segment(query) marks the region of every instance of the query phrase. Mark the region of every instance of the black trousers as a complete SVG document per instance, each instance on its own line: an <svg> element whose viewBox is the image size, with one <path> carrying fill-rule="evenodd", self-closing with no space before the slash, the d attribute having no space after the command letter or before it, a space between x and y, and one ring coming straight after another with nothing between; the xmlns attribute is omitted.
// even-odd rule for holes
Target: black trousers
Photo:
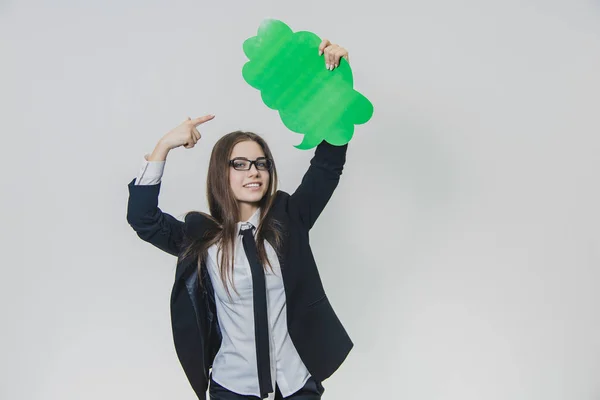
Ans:
<svg viewBox="0 0 600 400"><path fill-rule="evenodd" d="M284 399L302 400L320 400L325 390L321 383L317 381L311 376L303 387L298 391L287 397ZM258 396L242 395L235 393L225 388L213 380L211 375L209 387L209 392L210 400L260 400ZM276 384L275 391L275 400L281 400L284 398Z"/></svg>

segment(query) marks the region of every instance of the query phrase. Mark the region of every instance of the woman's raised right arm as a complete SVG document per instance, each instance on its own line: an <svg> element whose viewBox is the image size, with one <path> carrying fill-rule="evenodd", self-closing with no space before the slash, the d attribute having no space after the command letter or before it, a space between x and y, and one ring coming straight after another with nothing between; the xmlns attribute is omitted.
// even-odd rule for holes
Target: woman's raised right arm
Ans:
<svg viewBox="0 0 600 400"><path fill-rule="evenodd" d="M129 196L127 208L127 221L141 239L174 256L179 256L184 236L184 223L171 215L162 211L158 206L158 202L163 168L169 151L177 147L193 148L200 138L200 133L196 130L197 126L215 117L210 115L192 120L188 119L161 138L152 153L145 157L145 162L139 175L128 184Z"/></svg>

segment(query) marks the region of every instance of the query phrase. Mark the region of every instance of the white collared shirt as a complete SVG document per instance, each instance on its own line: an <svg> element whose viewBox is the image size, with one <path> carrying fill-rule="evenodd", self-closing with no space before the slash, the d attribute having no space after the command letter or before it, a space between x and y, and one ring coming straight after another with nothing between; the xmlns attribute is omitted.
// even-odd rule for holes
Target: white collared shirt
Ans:
<svg viewBox="0 0 600 400"><path fill-rule="evenodd" d="M215 293L217 316L220 325L223 340L212 366L212 377L217 383L238 394L245 395L260 396L257 369L254 323L252 279L250 265L246 257L242 242L242 236L238 235L234 244L234 259L233 280L236 291L229 285L230 301L219 273L220 257L217 256L218 244L209 247L206 264ZM265 249L273 270L267 266L265 273L269 327L271 373L273 390L277 384L283 396L287 397L303 387L310 375L291 340L287 327L286 299L279 261L272 246L265 240ZM159 184L164 170L165 161L149 161L145 158L135 183L141 185ZM236 230L239 231L245 222L257 227L259 222L260 208L251 217L248 221L238 222ZM268 399L274 399L274 393L270 393Z"/></svg>

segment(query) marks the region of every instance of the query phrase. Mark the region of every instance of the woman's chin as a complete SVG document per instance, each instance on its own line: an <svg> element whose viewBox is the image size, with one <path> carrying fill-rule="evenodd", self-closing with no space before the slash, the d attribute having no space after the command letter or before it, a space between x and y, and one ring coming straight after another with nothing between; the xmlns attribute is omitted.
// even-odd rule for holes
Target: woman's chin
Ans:
<svg viewBox="0 0 600 400"><path fill-rule="evenodd" d="M246 195L239 199L237 200L245 203L256 204L260 202L264 196L263 194L257 193L256 194L250 195Z"/></svg>

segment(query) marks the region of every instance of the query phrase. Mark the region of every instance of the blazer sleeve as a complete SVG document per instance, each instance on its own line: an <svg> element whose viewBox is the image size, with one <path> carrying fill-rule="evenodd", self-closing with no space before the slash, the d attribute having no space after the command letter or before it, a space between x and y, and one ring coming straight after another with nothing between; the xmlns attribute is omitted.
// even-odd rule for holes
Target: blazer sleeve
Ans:
<svg viewBox="0 0 600 400"><path fill-rule="evenodd" d="M161 184L149 185L135 185L135 179L128 184L129 192L129 196L127 210L127 221L141 239L174 256L178 257L184 237L184 223L171 215L162 211L158 206L158 200Z"/></svg>
<svg viewBox="0 0 600 400"><path fill-rule="evenodd" d="M340 146L334 146L323 140L317 147L314 155L310 162L309 168L296 191L291 196L289 202L289 211L297 216L307 230L311 229L314 224L328 202L338 184L346 160L347 144Z"/></svg>

